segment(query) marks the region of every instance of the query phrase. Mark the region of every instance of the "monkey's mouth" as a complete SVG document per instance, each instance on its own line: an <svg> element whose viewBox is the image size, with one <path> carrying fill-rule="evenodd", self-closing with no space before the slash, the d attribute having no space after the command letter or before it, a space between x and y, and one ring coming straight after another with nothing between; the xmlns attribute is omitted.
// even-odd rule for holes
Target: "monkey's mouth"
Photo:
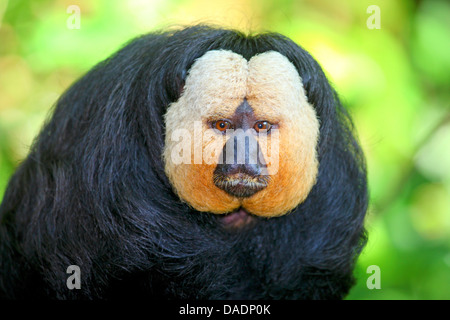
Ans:
<svg viewBox="0 0 450 320"><path fill-rule="evenodd" d="M214 174L213 180L215 185L229 194L238 198L246 198L251 196L263 189L267 187L269 180L268 176L253 176L240 172L232 175ZM257 217L251 214L241 207L234 211L221 216L220 220L223 225L228 228L240 228L251 224L257 220Z"/></svg>
<svg viewBox="0 0 450 320"><path fill-rule="evenodd" d="M215 174L213 178L214 184L219 188L231 195L240 198L245 198L249 197L253 195L259 191L267 187L269 180L268 176L251 176L247 174L243 173L236 173L238 174L231 175Z"/></svg>
<svg viewBox="0 0 450 320"><path fill-rule="evenodd" d="M223 225L228 228L240 228L251 224L255 222L257 218L242 208L239 208L239 209L233 212L220 216L220 220Z"/></svg>

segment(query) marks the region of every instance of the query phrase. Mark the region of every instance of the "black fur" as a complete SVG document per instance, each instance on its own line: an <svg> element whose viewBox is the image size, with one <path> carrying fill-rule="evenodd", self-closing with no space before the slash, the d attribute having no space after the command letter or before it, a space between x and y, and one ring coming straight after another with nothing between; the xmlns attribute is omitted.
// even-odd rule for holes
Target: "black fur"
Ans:
<svg viewBox="0 0 450 320"><path fill-rule="evenodd" d="M155 297L165 298L254 299L337 299L344 297L355 282L352 273L355 261L366 241L363 224L368 202L364 156L353 134L353 125L317 62L304 50L287 38L278 34L245 35L235 31L203 26L197 26L180 30L149 34L135 39L111 57L97 65L63 94L57 103L52 116L32 146L30 153L11 178L0 208L0 298L39 298L77 299ZM249 59L256 54L271 50L280 52L294 64L303 80L309 101L315 108L320 120L320 138L318 149L320 164L318 180L305 202L288 215L270 219L258 219L257 223L238 232L223 229L216 215L196 212L178 199L165 175L161 156L164 144L164 127L162 118L169 104L179 97L186 74L195 59L212 49L229 49ZM69 290L66 285L67 267L75 264L81 267L81 289Z"/></svg>

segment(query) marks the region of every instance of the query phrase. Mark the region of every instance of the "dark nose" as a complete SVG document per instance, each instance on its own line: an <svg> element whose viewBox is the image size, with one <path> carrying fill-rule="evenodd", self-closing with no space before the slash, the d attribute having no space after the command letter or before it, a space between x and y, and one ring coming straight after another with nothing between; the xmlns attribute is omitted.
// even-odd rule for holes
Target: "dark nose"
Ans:
<svg viewBox="0 0 450 320"><path fill-rule="evenodd" d="M264 158L257 141L252 135L241 130L231 137L224 146L219 163L214 172L214 181L215 185L231 195L238 197L249 197L268 186L268 176L262 174L265 170L265 165Z"/></svg>
<svg viewBox="0 0 450 320"><path fill-rule="evenodd" d="M258 146L257 142L253 137L246 135L236 135L227 141L222 152L222 157L223 163L218 164L216 171L229 176L237 174L243 174L254 177L260 175L261 171L261 162L258 158Z"/></svg>

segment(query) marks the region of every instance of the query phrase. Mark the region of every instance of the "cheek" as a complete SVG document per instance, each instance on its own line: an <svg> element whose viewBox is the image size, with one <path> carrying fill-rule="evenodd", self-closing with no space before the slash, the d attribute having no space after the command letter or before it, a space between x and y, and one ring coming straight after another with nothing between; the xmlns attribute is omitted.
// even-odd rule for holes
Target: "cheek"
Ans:
<svg viewBox="0 0 450 320"><path fill-rule="evenodd" d="M171 181L177 192L180 198L199 211L217 213L226 213L231 211L239 206L238 200L230 196L213 184L213 173L216 165L207 165L203 164L199 165L194 164L190 165L182 164L184 165L179 165L174 168L175 177Z"/></svg>

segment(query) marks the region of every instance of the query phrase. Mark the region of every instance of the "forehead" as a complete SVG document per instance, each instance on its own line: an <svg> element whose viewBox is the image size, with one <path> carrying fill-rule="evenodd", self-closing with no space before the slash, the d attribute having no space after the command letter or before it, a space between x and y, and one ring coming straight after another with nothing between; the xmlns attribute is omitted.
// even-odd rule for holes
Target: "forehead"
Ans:
<svg viewBox="0 0 450 320"><path fill-rule="evenodd" d="M201 57L193 64L186 79L184 91L180 99L185 101L195 113L203 116L214 114L225 116L232 114L245 98L257 113L269 113L281 115L285 112L290 113L294 110L288 110L307 103L301 79L293 64L284 56L277 52L271 51L254 56L248 61L240 55L231 51L223 50L211 50Z"/></svg>

